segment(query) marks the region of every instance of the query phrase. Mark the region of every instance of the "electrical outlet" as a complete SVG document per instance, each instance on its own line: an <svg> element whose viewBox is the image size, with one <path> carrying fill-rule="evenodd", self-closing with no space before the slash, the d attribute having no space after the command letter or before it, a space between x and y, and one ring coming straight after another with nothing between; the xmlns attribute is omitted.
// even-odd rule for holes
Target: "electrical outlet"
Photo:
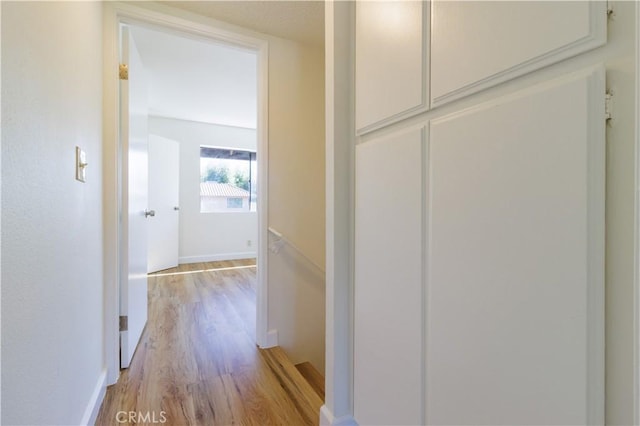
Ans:
<svg viewBox="0 0 640 426"><path fill-rule="evenodd" d="M252 240L247 240L247 247L251 247L252 245Z"/></svg>

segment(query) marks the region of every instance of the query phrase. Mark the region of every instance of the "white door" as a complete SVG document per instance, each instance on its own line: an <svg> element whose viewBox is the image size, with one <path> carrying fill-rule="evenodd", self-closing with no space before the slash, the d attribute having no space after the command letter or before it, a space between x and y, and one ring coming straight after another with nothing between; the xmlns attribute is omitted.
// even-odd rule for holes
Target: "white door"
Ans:
<svg viewBox="0 0 640 426"><path fill-rule="evenodd" d="M121 34L121 63L128 65L128 79L120 79L120 114L122 146L122 172L121 257L120 306L121 326L121 367L125 368L129 366L147 320L147 228L149 219L147 214L148 202L148 141L147 81L138 51L127 27L123 27Z"/></svg>
<svg viewBox="0 0 640 426"><path fill-rule="evenodd" d="M149 148L148 152L149 170L149 207L155 212L155 216L149 222L148 247L148 272L153 272L178 266L179 188L179 147L178 142L154 135L149 135Z"/></svg>

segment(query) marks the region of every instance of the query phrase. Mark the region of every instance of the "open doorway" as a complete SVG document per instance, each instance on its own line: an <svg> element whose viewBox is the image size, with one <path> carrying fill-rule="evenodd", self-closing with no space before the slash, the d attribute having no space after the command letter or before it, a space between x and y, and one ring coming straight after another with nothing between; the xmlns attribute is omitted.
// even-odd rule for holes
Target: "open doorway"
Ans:
<svg viewBox="0 0 640 426"><path fill-rule="evenodd" d="M120 138L122 153L122 212L121 232L124 249L121 256L120 311L121 324L120 368L128 368L142 336L147 319L151 317L147 273L197 263L200 270L202 262L258 258L252 244L257 238L257 212L251 208L252 189L258 182L251 178L251 166L257 158L257 52L217 41L199 39L144 26L122 23L120 27L120 59L124 71L120 78Z"/></svg>
<svg viewBox="0 0 640 426"><path fill-rule="evenodd" d="M130 30L145 69L148 99L149 187L149 208L156 214L149 221L149 273L187 263L253 258L257 256L257 131L257 52L215 41L197 39L159 29L130 25ZM174 203L163 198L173 187L167 177L177 166L177 199ZM153 228L168 216L180 219L171 225L176 229ZM173 264L155 260L168 258L167 251L174 254ZM176 141L178 153L171 153L171 141ZM176 235L178 242L169 237Z"/></svg>
<svg viewBox="0 0 640 426"><path fill-rule="evenodd" d="M266 187L259 184L266 181L267 166L266 95L267 42L209 27L204 30L191 22L187 25L179 19L159 19L151 14L142 17L126 6L114 7L108 21L106 36L118 51L120 28L125 27L131 31L131 39L139 51L142 64L147 70L160 65L167 71L164 76L154 76L151 70L148 84L147 133L152 143L177 141L179 155L179 201L165 206L181 217L179 229L170 232L179 235L178 251L168 238L161 239L178 255L178 263L188 263L235 259L258 258L256 296L256 344L265 346L267 333L266 328L266 211L260 202L255 202L257 195L266 200ZM233 182L227 182L228 189L248 192L247 212L235 209L238 197L228 197L231 208L224 212L203 212L201 208L203 192L203 174L200 166L202 149L225 149L231 152L247 152L250 159L249 173L255 174L248 183L243 175L233 176ZM116 382L119 369L119 330L122 325L122 294L127 289L119 286L131 275L126 263L128 230L125 220L116 223L119 236L116 246L119 277L115 281L115 288L107 288L107 305L106 344L110 384ZM125 217L125 186L131 172L124 146L117 149L118 170L114 173L118 183L116 202L120 207L113 206L115 215ZM160 217L160 212L149 204L141 213L150 221ZM107 115L107 126L113 125L113 133L122 132L122 124L116 114L111 121ZM188 64L188 57L209 60L210 68L203 64ZM203 83L207 78L218 85L215 94ZM247 66L243 70L232 63L234 58ZM112 104L122 103L124 96L120 92ZM113 60L121 53L113 51L109 59ZM216 51L219 55L212 59L211 51ZM188 97L189 92L201 95ZM109 189L104 192L108 201Z"/></svg>

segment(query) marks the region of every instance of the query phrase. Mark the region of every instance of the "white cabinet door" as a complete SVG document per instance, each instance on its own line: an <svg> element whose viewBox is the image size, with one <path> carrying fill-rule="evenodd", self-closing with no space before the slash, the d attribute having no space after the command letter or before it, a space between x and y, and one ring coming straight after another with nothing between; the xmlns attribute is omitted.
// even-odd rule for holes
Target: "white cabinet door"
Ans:
<svg viewBox="0 0 640 426"><path fill-rule="evenodd" d="M604 106L604 69L596 69L547 83L432 122L430 132L428 192L430 196L428 220L426 339L426 411L428 424L482 424L486 425L543 424L602 424L604 419L604 183L605 149Z"/></svg>
<svg viewBox="0 0 640 426"><path fill-rule="evenodd" d="M148 245L148 272L153 272L178 266L179 250L179 143L175 141L154 135L149 135L149 149L148 153L149 169L149 208L155 211L155 216L149 220Z"/></svg>
<svg viewBox="0 0 640 426"><path fill-rule="evenodd" d="M356 146L356 233L355 282L354 307L355 311L354 340L354 415L359 424L422 424L423 386L422 333L423 279L422 265L423 253L423 176L424 128L414 128Z"/></svg>
<svg viewBox="0 0 640 426"><path fill-rule="evenodd" d="M605 44L607 15L605 1L448 1L436 0L432 3L431 68L431 87L432 107L470 94Z"/></svg>
<svg viewBox="0 0 640 426"><path fill-rule="evenodd" d="M362 133L390 123L424 110L428 105L428 46L429 24L429 2L413 1L357 1L356 6L356 53L355 57L356 89L356 128Z"/></svg>
<svg viewBox="0 0 640 426"><path fill-rule="evenodd" d="M148 130L147 81L143 65L133 39L127 27L123 27L121 35L121 62L128 65L128 80L120 80L120 116L123 156L122 209L122 242L120 284L120 315L127 318L127 329L121 332L121 367L125 368L129 366L147 320L147 233L148 219L144 212L148 209Z"/></svg>

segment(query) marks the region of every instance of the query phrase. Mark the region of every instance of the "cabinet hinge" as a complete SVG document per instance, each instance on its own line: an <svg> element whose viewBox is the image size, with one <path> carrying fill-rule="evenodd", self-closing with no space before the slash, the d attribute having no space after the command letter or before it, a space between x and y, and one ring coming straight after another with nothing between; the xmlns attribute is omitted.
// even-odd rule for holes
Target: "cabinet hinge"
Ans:
<svg viewBox="0 0 640 426"><path fill-rule="evenodd" d="M613 115L613 95L612 91L608 90L607 89L605 96L605 119L606 121L610 121L612 119Z"/></svg>
<svg viewBox="0 0 640 426"><path fill-rule="evenodd" d="M120 316L119 319L119 331L127 331L128 329L128 316Z"/></svg>
<svg viewBox="0 0 640 426"><path fill-rule="evenodd" d="M128 80L128 65L126 64L119 64L119 76L120 80Z"/></svg>

